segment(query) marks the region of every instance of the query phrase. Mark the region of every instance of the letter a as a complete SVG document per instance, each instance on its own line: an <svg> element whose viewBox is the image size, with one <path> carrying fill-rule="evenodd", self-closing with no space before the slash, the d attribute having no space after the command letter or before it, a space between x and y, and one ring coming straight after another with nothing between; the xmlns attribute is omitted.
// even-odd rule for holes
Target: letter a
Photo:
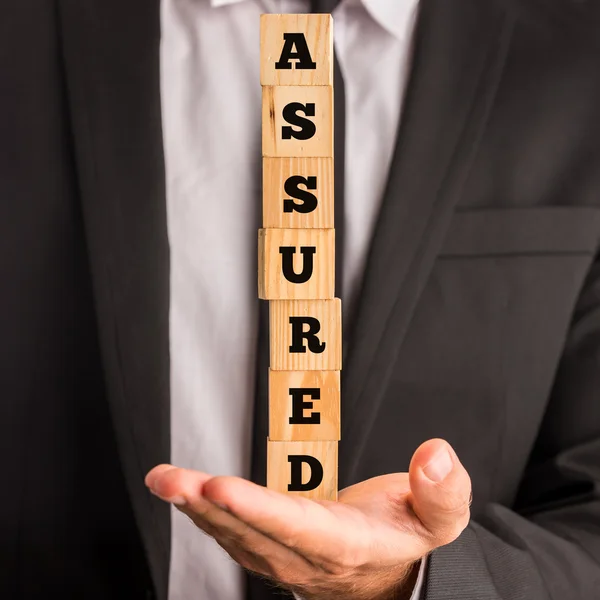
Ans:
<svg viewBox="0 0 600 600"><path fill-rule="evenodd" d="M309 49L303 33L284 33L283 36L285 42L280 57L279 61L275 63L275 68L287 70L294 68L290 61L292 60L296 61L295 66L296 69L316 69L316 63L312 61Z"/></svg>

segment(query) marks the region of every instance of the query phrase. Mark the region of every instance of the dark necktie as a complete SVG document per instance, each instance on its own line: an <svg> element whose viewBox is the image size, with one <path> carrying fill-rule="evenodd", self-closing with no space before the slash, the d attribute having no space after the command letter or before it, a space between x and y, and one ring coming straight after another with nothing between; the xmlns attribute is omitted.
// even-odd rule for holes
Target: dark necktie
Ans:
<svg viewBox="0 0 600 600"><path fill-rule="evenodd" d="M338 59L334 51L334 197L336 252L336 296L342 299L343 261L344 239L344 188L345 166L345 95L344 84ZM311 0L311 13L327 13L332 12L341 0Z"/></svg>

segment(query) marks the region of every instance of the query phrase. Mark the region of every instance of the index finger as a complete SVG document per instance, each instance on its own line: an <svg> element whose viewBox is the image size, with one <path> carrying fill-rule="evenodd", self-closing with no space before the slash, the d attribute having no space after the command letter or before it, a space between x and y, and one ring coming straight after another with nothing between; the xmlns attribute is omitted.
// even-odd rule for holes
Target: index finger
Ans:
<svg viewBox="0 0 600 600"><path fill-rule="evenodd" d="M214 477L203 486L202 495L210 502L223 507L243 522L272 539L304 555L329 559L360 540L354 539L357 529L349 526L348 522L329 508L336 503L326 504L277 492L236 477ZM348 508L339 505L339 509L343 511Z"/></svg>

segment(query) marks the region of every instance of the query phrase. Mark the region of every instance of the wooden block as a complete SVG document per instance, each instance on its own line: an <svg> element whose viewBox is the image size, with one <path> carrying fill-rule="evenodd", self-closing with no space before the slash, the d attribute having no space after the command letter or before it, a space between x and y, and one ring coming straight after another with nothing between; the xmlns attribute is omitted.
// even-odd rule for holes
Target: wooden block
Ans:
<svg viewBox="0 0 600 600"><path fill-rule="evenodd" d="M333 157L333 88L329 86L267 86L262 88L262 147L264 156L286 157Z"/></svg>
<svg viewBox="0 0 600 600"><path fill-rule="evenodd" d="M286 299L322 299L333 298L335 294L335 231L331 229L260 229L259 233L258 248L259 248L258 269L259 280L258 293L261 299L275 300Z"/></svg>
<svg viewBox="0 0 600 600"><path fill-rule="evenodd" d="M338 297L330 300L271 301L269 305L270 319L270 366L272 370L295 371L313 370L322 371L336 371L342 369L342 342L341 303Z"/></svg>
<svg viewBox="0 0 600 600"><path fill-rule="evenodd" d="M334 228L334 191L333 158L282 158L264 157L263 162L263 228L309 228L330 229ZM284 212L291 207L292 212ZM299 212L308 210L311 212Z"/></svg>
<svg viewBox="0 0 600 600"><path fill-rule="evenodd" d="M261 60L261 85L278 85L282 86L297 85L333 85L333 48L332 19L330 14L276 14L270 15L262 14L260 28Z"/></svg>
<svg viewBox="0 0 600 600"><path fill-rule="evenodd" d="M267 488L287 494L297 495L317 500L337 501L338 455L338 442L334 441L267 441Z"/></svg>
<svg viewBox="0 0 600 600"><path fill-rule="evenodd" d="M340 371L281 371L269 370L269 439L274 440L303 441L340 440Z"/></svg>

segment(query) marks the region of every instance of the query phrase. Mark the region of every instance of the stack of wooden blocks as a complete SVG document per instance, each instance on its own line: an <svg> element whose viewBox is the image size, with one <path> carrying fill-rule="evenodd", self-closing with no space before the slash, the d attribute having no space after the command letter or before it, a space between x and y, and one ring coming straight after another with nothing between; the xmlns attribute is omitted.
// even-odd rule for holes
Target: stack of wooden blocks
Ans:
<svg viewBox="0 0 600 600"><path fill-rule="evenodd" d="M337 500L337 460L340 435L340 373L342 361L341 302L335 295L335 255L333 145L333 35L331 14L261 15L262 138L263 160L263 228L259 232L259 298L269 300L270 354L269 387L269 434L267 454L267 488L321 500Z"/></svg>

